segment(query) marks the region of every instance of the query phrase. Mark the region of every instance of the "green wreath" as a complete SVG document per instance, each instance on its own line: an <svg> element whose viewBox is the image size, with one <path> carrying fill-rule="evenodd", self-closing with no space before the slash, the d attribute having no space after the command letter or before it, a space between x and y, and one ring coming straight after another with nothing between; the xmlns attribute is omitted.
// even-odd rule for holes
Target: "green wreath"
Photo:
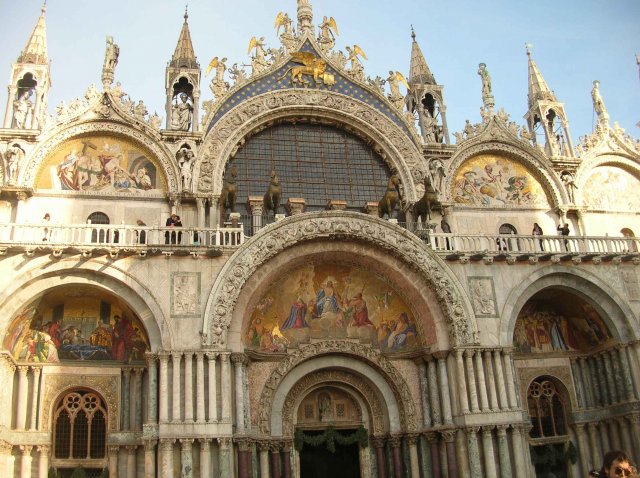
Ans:
<svg viewBox="0 0 640 478"><path fill-rule="evenodd" d="M317 435L308 435L301 429L296 429L294 437L294 445L296 450L301 451L305 444L316 447L326 443L326 449L332 453L335 453L335 443L343 446L358 443L360 447L367 448L369 443L368 430L361 425L354 433L348 435L344 435L336 431L334 427L330 426L321 434Z"/></svg>

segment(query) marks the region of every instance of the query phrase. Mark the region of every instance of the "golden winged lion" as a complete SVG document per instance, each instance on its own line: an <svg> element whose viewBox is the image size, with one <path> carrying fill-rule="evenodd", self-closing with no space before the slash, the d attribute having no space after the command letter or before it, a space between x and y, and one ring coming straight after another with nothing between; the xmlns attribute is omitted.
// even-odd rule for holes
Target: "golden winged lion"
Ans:
<svg viewBox="0 0 640 478"><path fill-rule="evenodd" d="M301 66L294 66L288 69L282 76L280 80L284 78L289 73L291 73L291 82L294 83L308 84L309 82L303 77L306 75L313 76L314 81L317 83L323 82L328 85L332 84L333 76L325 73L326 65L326 61L310 52L293 52L291 55L294 62L303 65Z"/></svg>

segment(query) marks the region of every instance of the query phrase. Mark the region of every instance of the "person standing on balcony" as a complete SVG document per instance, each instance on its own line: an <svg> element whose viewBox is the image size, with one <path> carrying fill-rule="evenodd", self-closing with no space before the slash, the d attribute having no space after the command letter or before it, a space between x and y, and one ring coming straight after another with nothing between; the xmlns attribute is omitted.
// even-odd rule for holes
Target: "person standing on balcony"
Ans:
<svg viewBox="0 0 640 478"><path fill-rule="evenodd" d="M564 225L560 224L558 224L557 229L559 233L563 236L565 249L568 253L569 251L569 242L567 238L570 232L569 226L566 222Z"/></svg>
<svg viewBox="0 0 640 478"><path fill-rule="evenodd" d="M43 230L43 235L42 242L50 240L51 234L51 230L47 227L45 226ZM47 225L50 221L50 215L48 212L44 214L43 221Z"/></svg>
<svg viewBox="0 0 640 478"><path fill-rule="evenodd" d="M450 226L446 220L445 217L443 217L440 224L441 226L442 232L446 234L450 234L452 232ZM451 250L451 244L449 239L448 237L445 239L446 243L446 248L447 250Z"/></svg>
<svg viewBox="0 0 640 478"><path fill-rule="evenodd" d="M537 222L533 225L532 235L536 236L540 236L544 234L541 228ZM541 251L544 251L544 248L543 243L541 239L538 239L539 246Z"/></svg>

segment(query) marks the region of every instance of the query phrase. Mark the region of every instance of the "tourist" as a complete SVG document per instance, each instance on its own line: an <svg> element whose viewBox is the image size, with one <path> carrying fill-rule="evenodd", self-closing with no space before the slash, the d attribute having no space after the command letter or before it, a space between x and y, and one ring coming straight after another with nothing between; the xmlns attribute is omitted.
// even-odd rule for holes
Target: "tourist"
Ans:
<svg viewBox="0 0 640 478"><path fill-rule="evenodd" d="M599 478L611 478L630 477L635 473L635 469L631 464L630 459L626 452L619 450L613 450L606 453L603 458L603 464L599 474Z"/></svg>

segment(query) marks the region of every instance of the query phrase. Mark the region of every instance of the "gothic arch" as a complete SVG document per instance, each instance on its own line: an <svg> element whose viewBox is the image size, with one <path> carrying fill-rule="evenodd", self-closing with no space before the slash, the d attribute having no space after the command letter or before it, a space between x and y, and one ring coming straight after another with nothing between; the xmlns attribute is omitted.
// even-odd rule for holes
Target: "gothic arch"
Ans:
<svg viewBox="0 0 640 478"><path fill-rule="evenodd" d="M390 432L417 430L416 411L413 398L406 383L390 361L372 348L351 342L333 341L324 341L305 346L290 354L280 362L263 387L259 402L266 405L261 410L258 418L260 431L265 434L280 435L291 433L291 429L285 430L283 426L287 416L284 412L290 408L298 395L309 388L302 385L297 391L295 387L306 375L318 371L341 369L345 374L340 377L339 382L348 383L347 376L355 376L357 382L365 386L363 394L370 405L386 409L386 415ZM383 430L386 426L377 419L374 423L374 431L376 426Z"/></svg>
<svg viewBox="0 0 640 478"><path fill-rule="evenodd" d="M219 195L222 187L222 177L226 163L235 153L240 145L249 134L285 118L311 118L335 124L342 128L355 131L358 135L369 139L380 153L392 171L397 171L404 186L405 201L411 205L420 198L414 181L421 181L424 176L426 169L423 156L412 139L392 121L380 112L364 103L340 94L325 90L307 90L298 89L273 92L255 97L243 102L228 112L211 127L204 140L201 150L202 158L194 167L194 182L199 181L199 189L202 193L209 187L200 181L201 177L208 179L209 170L211 170L211 187L213 195ZM201 172L205 163L206 175Z"/></svg>
<svg viewBox="0 0 640 478"><path fill-rule="evenodd" d="M635 314L629 307L624 299L617 294L612 288L594 275L586 271L574 268L570 272L563 266L551 265L536 271L511 291L507 298L502 312L499 333L499 341L501 346L508 346L512 344L515 325L519 313L527 301L538 292L547 288L559 288L569 291L591 303L598 312L616 340L623 342L638 339Z"/></svg>
<svg viewBox="0 0 640 478"><path fill-rule="evenodd" d="M575 181L578 188L577 194L580 200L582 204L584 187L586 181L593 170L600 166L615 166L631 174L640 180L640 162L629 155L611 152L600 154L584 160L581 164L577 171Z"/></svg>
<svg viewBox="0 0 640 478"><path fill-rule="evenodd" d="M343 239L363 243L380 248L397 257L407 267L418 273L434 294L446 319L451 345L471 344L477 342L477 330L471 306L460 283L441 260L417 237L396 225L368 215L357 213L332 211L326 212L308 213L292 216L263 229L248 241L225 263L212 288L208 298L203 320L203 342L208 345L226 346L235 308L242 289L253 274L273 257L303 242L310 241Z"/></svg>
<svg viewBox="0 0 640 478"><path fill-rule="evenodd" d="M169 350L173 341L173 331L153 292L129 273L110 264L108 268L103 261L91 260L79 265L77 259L66 259L50 263L47 258L30 262L31 269L21 271L19 278L0 294L0 307L4 312L0 327L3 336L10 321L23 306L35 297L53 288L63 285L90 285L110 292L125 301L137 314L144 326L153 352L163 349Z"/></svg>

